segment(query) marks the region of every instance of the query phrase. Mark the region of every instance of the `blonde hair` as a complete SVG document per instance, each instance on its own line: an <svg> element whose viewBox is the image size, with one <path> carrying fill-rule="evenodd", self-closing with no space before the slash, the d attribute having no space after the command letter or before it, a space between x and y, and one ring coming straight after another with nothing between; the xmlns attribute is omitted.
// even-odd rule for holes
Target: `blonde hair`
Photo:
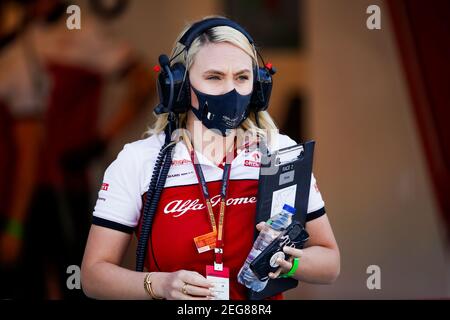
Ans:
<svg viewBox="0 0 450 320"><path fill-rule="evenodd" d="M178 36L175 42L171 55L172 60L170 64L181 63L186 66L186 70L190 69L194 61L196 53L204 46L209 43L214 43L227 42L233 44L241 49L252 58L253 67L258 66L257 53L255 48L241 32L228 26L218 26L210 29L203 33L194 40L188 50L184 50L186 47L178 42L184 34L193 24L188 24ZM250 112L248 116L239 127L245 131L250 130L256 136L263 137L270 144L271 139L274 131L278 132L277 126L267 111L259 111L258 116L260 127L257 126L254 113ZM168 114L156 115L157 119L153 126L146 131L146 135L158 134L164 130L168 122ZM179 122L181 128L186 128L187 112L179 114ZM202 20L214 17L225 18L222 16L207 16Z"/></svg>

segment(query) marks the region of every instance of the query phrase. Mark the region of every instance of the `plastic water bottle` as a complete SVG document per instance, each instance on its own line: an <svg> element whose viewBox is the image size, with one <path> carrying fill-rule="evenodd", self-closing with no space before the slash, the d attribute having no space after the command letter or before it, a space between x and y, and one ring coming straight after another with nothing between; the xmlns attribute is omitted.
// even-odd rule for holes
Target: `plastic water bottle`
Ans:
<svg viewBox="0 0 450 320"><path fill-rule="evenodd" d="M285 204L281 212L277 214L267 221L265 226L256 239L250 252L247 257L245 262L238 275L238 282L255 291L258 292L263 290L267 284L268 280L260 281L250 268L250 263L288 226L292 223L292 217L295 213L296 209L286 204Z"/></svg>

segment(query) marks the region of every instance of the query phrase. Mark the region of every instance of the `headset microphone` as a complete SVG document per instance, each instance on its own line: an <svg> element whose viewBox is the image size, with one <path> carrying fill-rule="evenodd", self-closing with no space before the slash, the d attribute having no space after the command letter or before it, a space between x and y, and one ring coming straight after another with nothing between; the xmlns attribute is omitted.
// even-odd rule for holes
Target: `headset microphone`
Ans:
<svg viewBox="0 0 450 320"><path fill-rule="evenodd" d="M161 54L159 57L159 62L160 66L164 69L165 66L168 66L170 61L169 60L168 56L165 54Z"/></svg>

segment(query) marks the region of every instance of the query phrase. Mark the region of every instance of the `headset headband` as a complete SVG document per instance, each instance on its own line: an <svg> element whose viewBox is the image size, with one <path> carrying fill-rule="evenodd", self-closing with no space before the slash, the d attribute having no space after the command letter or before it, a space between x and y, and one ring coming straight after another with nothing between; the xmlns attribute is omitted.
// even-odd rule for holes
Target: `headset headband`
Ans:
<svg viewBox="0 0 450 320"><path fill-rule="evenodd" d="M219 26L228 26L242 33L247 39L257 54L256 61L256 66L254 69L254 75L253 91L249 108L255 111L257 125L260 127L257 116L257 112L267 110L272 88L272 76L276 71L271 64L265 64L263 59L254 46L254 41L247 31L235 22L226 18L209 18L194 23L183 35L178 42L185 46L177 54L169 59L165 54L161 55L159 61L162 71L158 77L158 92L160 99L160 103L155 108L155 113L159 114L172 112L178 114L186 112L191 104L190 86L187 69L184 64L180 63L170 64L179 54L187 52L195 39L209 29ZM260 57L263 64L262 68L258 64L258 56Z"/></svg>
<svg viewBox="0 0 450 320"><path fill-rule="evenodd" d="M205 31L214 27L221 26L228 26L235 29L239 31L247 38L251 45L253 45L254 41L248 32L243 28L235 22L226 18L208 18L210 19L205 19L197 22L192 25L185 33L178 42L185 46L186 50L188 50L195 39L197 37Z"/></svg>

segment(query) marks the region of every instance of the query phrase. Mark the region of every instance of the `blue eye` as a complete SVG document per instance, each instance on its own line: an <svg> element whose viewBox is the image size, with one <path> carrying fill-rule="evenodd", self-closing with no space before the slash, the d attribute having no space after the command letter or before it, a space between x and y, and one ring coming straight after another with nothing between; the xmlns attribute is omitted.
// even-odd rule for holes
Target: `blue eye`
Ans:
<svg viewBox="0 0 450 320"><path fill-rule="evenodd" d="M211 76L207 77L207 80L219 80L221 79L217 76Z"/></svg>
<svg viewBox="0 0 450 320"><path fill-rule="evenodd" d="M250 78L247 76L239 76L239 80L244 81L244 80L248 80Z"/></svg>

